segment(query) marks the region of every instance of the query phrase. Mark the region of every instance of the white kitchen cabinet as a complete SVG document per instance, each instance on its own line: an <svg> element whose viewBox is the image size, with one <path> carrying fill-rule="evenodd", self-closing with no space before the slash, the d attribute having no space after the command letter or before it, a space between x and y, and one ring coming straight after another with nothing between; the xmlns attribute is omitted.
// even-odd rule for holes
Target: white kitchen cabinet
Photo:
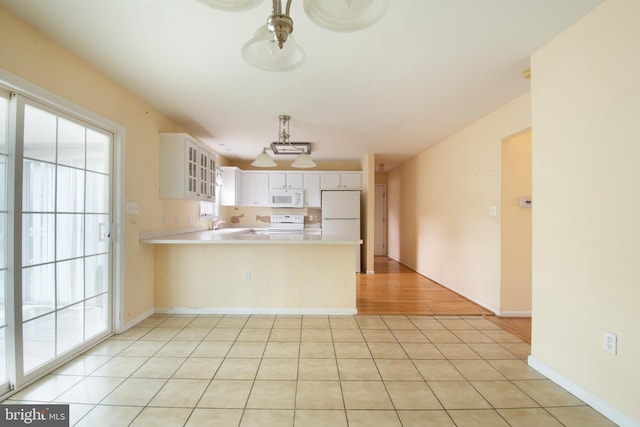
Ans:
<svg viewBox="0 0 640 427"><path fill-rule="evenodd" d="M304 172L303 175L304 202L305 207L321 207L321 194L320 177L320 173L312 172Z"/></svg>
<svg viewBox="0 0 640 427"><path fill-rule="evenodd" d="M196 140L184 133L160 133L160 159L159 194L160 198L185 199L193 199L209 201L213 201L215 182L215 155L200 146Z"/></svg>
<svg viewBox="0 0 640 427"><path fill-rule="evenodd" d="M304 173L300 172L270 172L270 188L303 188L303 177Z"/></svg>
<svg viewBox="0 0 640 427"><path fill-rule="evenodd" d="M249 171L244 171L242 175L242 188L240 204L242 206L269 206L269 172Z"/></svg>
<svg viewBox="0 0 640 427"><path fill-rule="evenodd" d="M222 173L220 195L220 204L223 206L241 206L242 188L242 181L243 173L238 167L222 166L221 169Z"/></svg>
<svg viewBox="0 0 640 427"><path fill-rule="evenodd" d="M355 172L321 172L321 190L361 190L361 172L353 171Z"/></svg>

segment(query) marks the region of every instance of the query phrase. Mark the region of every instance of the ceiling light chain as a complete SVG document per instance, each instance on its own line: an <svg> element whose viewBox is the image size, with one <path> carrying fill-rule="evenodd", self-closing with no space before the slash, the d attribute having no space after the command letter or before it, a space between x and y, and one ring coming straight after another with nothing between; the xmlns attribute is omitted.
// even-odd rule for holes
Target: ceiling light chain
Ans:
<svg viewBox="0 0 640 427"><path fill-rule="evenodd" d="M286 115L280 115L279 118L279 142L288 143L290 144L289 139L290 135L289 130L289 124L290 116Z"/></svg>

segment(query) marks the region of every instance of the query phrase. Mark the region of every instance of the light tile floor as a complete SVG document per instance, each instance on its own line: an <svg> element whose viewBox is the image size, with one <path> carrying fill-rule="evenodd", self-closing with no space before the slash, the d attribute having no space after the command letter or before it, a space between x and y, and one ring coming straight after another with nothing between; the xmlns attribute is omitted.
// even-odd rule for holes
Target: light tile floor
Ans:
<svg viewBox="0 0 640 427"><path fill-rule="evenodd" d="M393 315L321 316L172 316L154 315L126 332L108 339L31 386L15 394L3 403L70 403L71 425L97 427L104 426L258 426L334 427L438 426L613 426L609 420L526 365L529 345L480 316L415 316Z"/></svg>

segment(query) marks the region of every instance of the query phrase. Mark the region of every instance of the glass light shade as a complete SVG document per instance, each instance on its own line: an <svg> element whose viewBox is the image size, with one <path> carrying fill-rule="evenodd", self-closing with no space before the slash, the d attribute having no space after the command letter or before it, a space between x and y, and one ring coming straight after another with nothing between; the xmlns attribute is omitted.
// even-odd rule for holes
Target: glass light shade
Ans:
<svg viewBox="0 0 640 427"><path fill-rule="evenodd" d="M312 168L316 167L316 165L308 154L299 154L291 165L291 167L296 168Z"/></svg>
<svg viewBox="0 0 640 427"><path fill-rule="evenodd" d="M259 5L263 0L199 0L203 3L209 6L220 10L237 12L249 10Z"/></svg>
<svg viewBox="0 0 640 427"><path fill-rule="evenodd" d="M266 153L266 149L263 148L262 152L261 152L251 164L252 166L257 167L276 167L277 165L273 159Z"/></svg>
<svg viewBox="0 0 640 427"><path fill-rule="evenodd" d="M246 42L242 48L242 54L245 60L250 64L260 69L268 71L289 71L297 68L303 64L305 59L305 53L296 42L292 35L289 36L282 49L280 49L272 34L266 26L261 26L255 33L253 38Z"/></svg>
<svg viewBox="0 0 640 427"><path fill-rule="evenodd" d="M384 15L388 7L389 0L304 0L304 10L308 17L315 23L320 26L333 31L344 32L349 32L361 30L374 24Z"/></svg>

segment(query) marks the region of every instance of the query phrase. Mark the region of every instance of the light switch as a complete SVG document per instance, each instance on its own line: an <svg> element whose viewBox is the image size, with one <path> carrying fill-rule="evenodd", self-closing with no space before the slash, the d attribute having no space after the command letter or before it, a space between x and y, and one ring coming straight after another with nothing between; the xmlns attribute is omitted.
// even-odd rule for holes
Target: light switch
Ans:
<svg viewBox="0 0 640 427"><path fill-rule="evenodd" d="M139 204L134 202L127 202L126 205L126 214L129 215L138 215L139 213Z"/></svg>
<svg viewBox="0 0 640 427"><path fill-rule="evenodd" d="M530 197L520 197L519 200L519 207L524 208L531 208L532 206L532 201Z"/></svg>

